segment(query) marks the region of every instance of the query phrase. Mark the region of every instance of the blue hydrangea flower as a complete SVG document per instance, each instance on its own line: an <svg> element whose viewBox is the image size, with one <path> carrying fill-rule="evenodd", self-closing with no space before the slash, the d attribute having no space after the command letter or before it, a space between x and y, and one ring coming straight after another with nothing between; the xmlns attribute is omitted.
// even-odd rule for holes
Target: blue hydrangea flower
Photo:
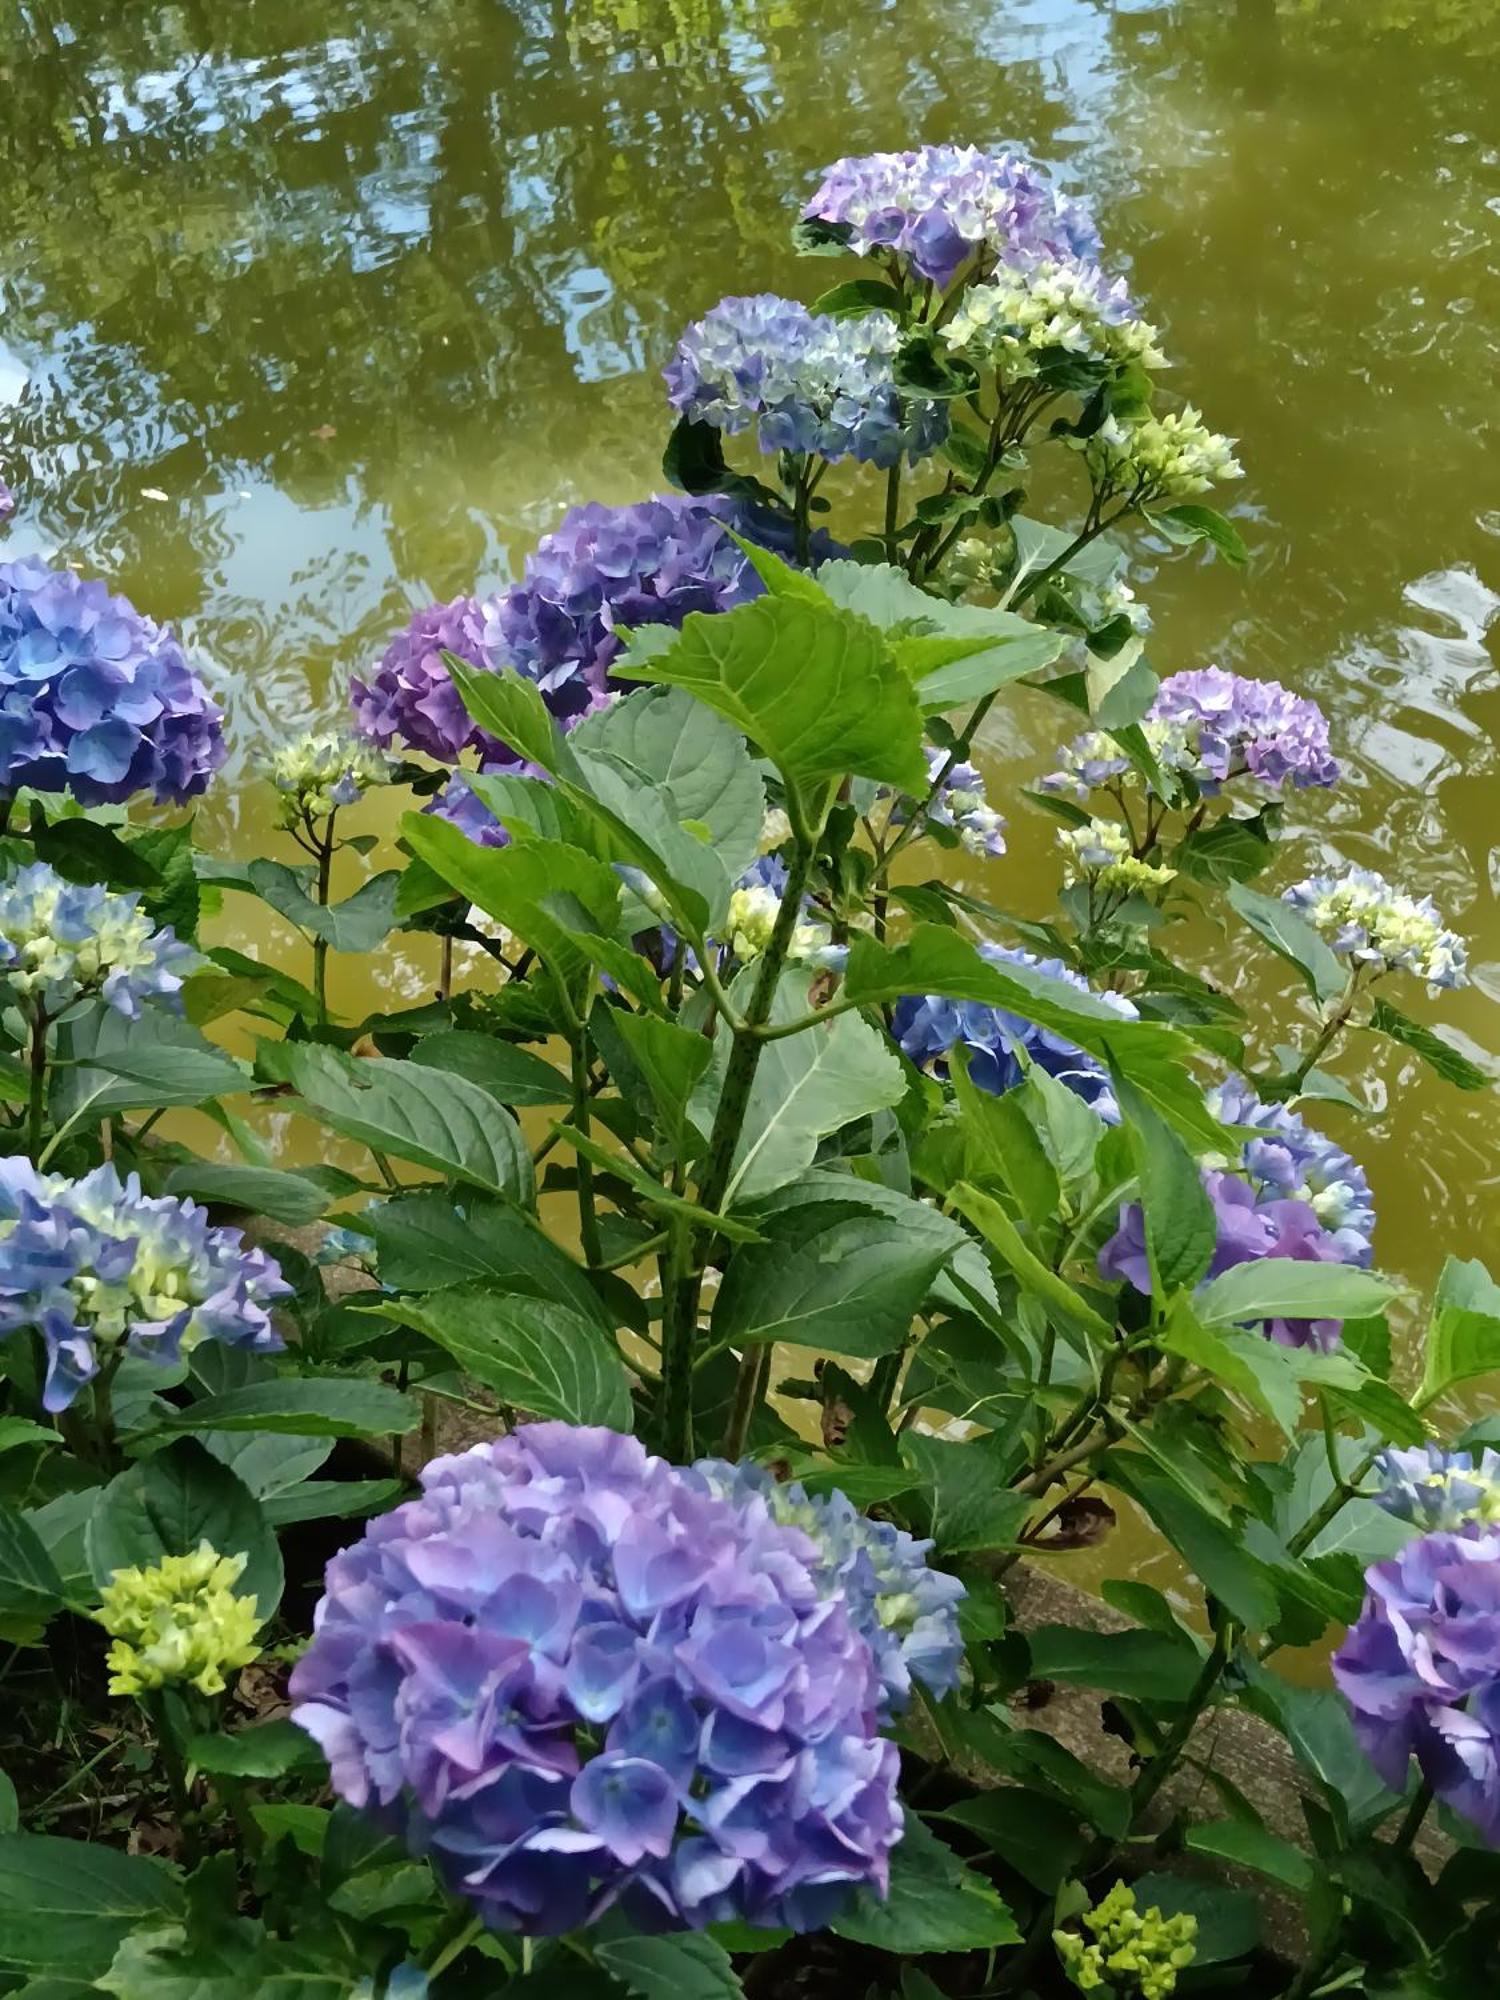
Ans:
<svg viewBox="0 0 1500 2000"><path fill-rule="evenodd" d="M1097 256L1100 239L1085 206L1060 194L1043 169L1018 151L987 153L975 147L936 145L840 159L830 166L803 212L805 218L837 228L859 254L889 253L938 286L947 286L968 258L975 257L976 268L991 267L1003 257L1089 259Z"/></svg>
<svg viewBox="0 0 1500 2000"><path fill-rule="evenodd" d="M177 939L171 928L154 929L136 896L112 893L102 886L69 884L45 863L26 866L0 883L0 985L53 1020L76 1000L96 993L125 1018L136 1019L144 1001L158 1001L178 1007L182 981L199 963L197 952Z"/></svg>
<svg viewBox="0 0 1500 2000"><path fill-rule="evenodd" d="M506 845L510 836L469 782L465 772L456 770L448 782L424 810L455 825L475 844L487 847L498 847Z"/></svg>
<svg viewBox="0 0 1500 2000"><path fill-rule="evenodd" d="M926 810L926 823L954 833L962 850L977 857L999 858L1006 852L1004 817L989 805L982 776L972 762L954 764ZM938 748L926 749L929 786L947 762L948 752ZM897 820L907 817L906 811L898 804Z"/></svg>
<svg viewBox="0 0 1500 2000"><path fill-rule="evenodd" d="M1206 1101L1213 1116L1225 1125L1247 1128L1249 1133L1239 1165L1262 1194L1306 1202L1340 1247L1343 1261L1367 1267L1372 1260L1375 1217L1373 1198L1366 1172L1350 1155L1285 1105L1262 1103L1241 1079L1235 1077L1209 1091Z"/></svg>
<svg viewBox="0 0 1500 2000"><path fill-rule="evenodd" d="M1018 1051L1111 1119L1116 1113L1106 1066L1064 1037L1005 1010L977 1002L955 1001L939 996L910 995L896 1001L891 1029L902 1050L917 1067L945 1070L947 1053L961 1041L968 1054L968 1074L977 1087L998 1095L1021 1081L1024 1073ZM1135 1019L1138 1011L1123 995L1096 991L1061 960L1043 960L1023 950L986 943L978 947L985 958L1003 969L1007 964L1028 967L1099 998L1123 1019Z"/></svg>
<svg viewBox="0 0 1500 2000"><path fill-rule="evenodd" d="M1373 869L1348 867L1341 874L1309 878L1284 892L1283 900L1302 913L1326 937L1332 949L1358 965L1370 965L1382 971L1407 970L1426 981L1430 991L1467 984L1467 949L1462 939L1446 928L1431 896L1418 899L1396 889Z"/></svg>
<svg viewBox="0 0 1500 2000"><path fill-rule="evenodd" d="M1426 1531L1456 1532L1476 1523L1489 1529L1500 1525L1500 1452L1483 1447L1477 1460L1471 1451L1450 1451L1434 1443L1411 1449L1386 1449L1376 1462L1382 1485L1375 1498L1387 1512Z"/></svg>
<svg viewBox="0 0 1500 2000"><path fill-rule="evenodd" d="M225 756L221 716L174 637L101 583L30 560L0 564L0 791L13 792L24 785L45 792L69 792L85 805L119 803L145 792L159 801L183 802L202 792Z"/></svg>
<svg viewBox="0 0 1500 2000"><path fill-rule="evenodd" d="M1332 1662L1334 1680L1350 1705L1358 1739L1382 1778L1396 1792L1405 1790L1412 1756L1437 1796L1472 1824L1489 1846L1500 1846L1500 1534L1471 1527L1460 1534L1437 1532L1414 1539L1395 1557L1367 1569L1365 1606Z"/></svg>
<svg viewBox="0 0 1500 2000"><path fill-rule="evenodd" d="M881 1721L899 1716L910 1703L913 1680L919 1681L936 1700L957 1688L963 1652L956 1607L967 1593L958 1579L927 1564L932 1542L915 1538L890 1523L868 1519L841 1491L813 1497L797 1482L779 1483L759 1466L703 1459L694 1467L715 1492L737 1502L751 1495L761 1495L775 1520L803 1531L819 1550L818 1586L826 1596L841 1592L853 1624L872 1650L881 1685Z"/></svg>
<svg viewBox="0 0 1500 2000"><path fill-rule="evenodd" d="M493 1927L536 1935L574 1930L616 1905L633 1925L679 1930L735 1917L763 1927L822 1928L862 1883L885 1889L890 1849L901 1835L896 1748L877 1735L878 1673L843 1599L819 1588L820 1552L807 1536L774 1520L762 1494L730 1500L612 1431L543 1422L424 1468L421 1497L380 1518L329 1564L311 1645L293 1672L294 1719L325 1748L337 1794L401 1830Z"/></svg>
<svg viewBox="0 0 1500 2000"><path fill-rule="evenodd" d="M896 320L883 312L845 318L814 314L798 301L762 294L727 298L686 330L665 373L670 403L680 412L732 435L754 426L761 451L819 454L830 461L848 457L889 469L905 458L913 464L936 449L948 434L947 404L905 396L895 385L892 360L903 339Z"/></svg>
<svg viewBox="0 0 1500 2000"><path fill-rule="evenodd" d="M187 1200L145 1196L135 1175L122 1181L112 1166L101 1166L79 1181L39 1173L24 1157L0 1160L0 1336L28 1330L40 1334L48 1359L42 1403L52 1413L67 1408L82 1388L122 1349L168 1366L206 1341L270 1352L283 1346L271 1323L268 1306L291 1291L271 1257L245 1245L239 1230L211 1226L205 1210Z"/></svg>

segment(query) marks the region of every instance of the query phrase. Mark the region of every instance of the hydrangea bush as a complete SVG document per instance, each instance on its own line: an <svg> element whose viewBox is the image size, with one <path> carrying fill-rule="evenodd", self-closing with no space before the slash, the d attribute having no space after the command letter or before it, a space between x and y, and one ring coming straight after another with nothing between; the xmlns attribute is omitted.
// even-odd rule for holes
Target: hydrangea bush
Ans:
<svg viewBox="0 0 1500 2000"><path fill-rule="evenodd" d="M1467 973L1459 897L1387 879L1334 843L1338 734L1302 689L1162 655L1132 562L1140 542L1245 561L1239 529L1209 503L1242 475L1234 445L1160 382L1168 347L1078 203L1020 152L941 146L835 162L804 201L794 239L834 281L817 296L689 300L667 371L666 495L567 512L506 590L420 610L350 690L351 724L289 739L264 772L284 854L207 854L168 805L196 796L223 753L218 717L170 636L98 584L24 560L0 567L0 1129L0 1614L10 1726L0 1767L0 1992L458 2000L475 1993L915 1999L1207 1991L1405 2000L1480 1990L1500 1955L1500 1432L1461 1413L1500 1376L1500 1288L1477 1257L1451 1257L1427 1305L1381 1269L1389 1196L1364 1165L1373 1121L1400 1132L1411 1065L1427 1064L1479 1118L1494 1070L1440 1011ZM1039 1623L1023 1564L1086 1546L1112 1612ZM1244 1786L1235 1727L1277 1734L1302 1807ZM312 968L220 941L256 902L301 934ZM1055 854L1057 895L1039 914L1010 873L1007 844ZM1014 742L1065 745L1001 776L975 748L987 716ZM394 995L373 959L396 934L432 984ZM379 787L411 808L381 837L345 817ZM1299 1897L1297 1963L1259 1912ZM1034 467L1061 519L1027 512Z"/></svg>

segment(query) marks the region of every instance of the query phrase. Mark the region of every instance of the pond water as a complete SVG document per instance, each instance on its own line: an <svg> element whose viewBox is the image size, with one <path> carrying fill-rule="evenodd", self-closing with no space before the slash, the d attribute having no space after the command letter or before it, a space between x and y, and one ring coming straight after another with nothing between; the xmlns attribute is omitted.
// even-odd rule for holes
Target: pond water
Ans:
<svg viewBox="0 0 1500 2000"><path fill-rule="evenodd" d="M1486 634L1500 601L1495 369L1500 302L1500 95L1489 88L1500 0L844 0L836 9L779 0L267 0L129 6L122 0L1 0L0 457L22 499L6 552L46 551L108 577L154 615L179 621L231 715L234 764L202 811L212 841L245 855L272 847L265 791L245 779L258 749L341 709L340 688L421 601L503 583L569 503L634 498L657 487L665 409L657 372L682 324L728 291L819 289L829 270L792 257L786 226L814 171L837 154L932 140L1021 141L1092 199L1113 254L1168 330L1180 386L1241 443L1248 476L1234 500L1254 561L1245 573L1182 560L1146 569L1159 671L1217 662L1286 679L1329 709L1349 776L1338 794L1299 808L1277 881L1341 856L1430 889L1472 945L1475 985L1424 1010L1471 1052L1500 1047L1500 819L1495 810L1500 684ZM1368 1162L1381 1207L1381 1261L1425 1284L1446 1247L1494 1252L1500 1208L1493 1100L1458 1095L1382 1047L1355 1052L1377 1115L1327 1121ZM1023 914L1044 908L1054 881L1050 821L1014 806L1011 855L986 872L984 893ZM987 748L995 800L1044 769L1057 726L1049 703L1019 696L993 725ZM383 962L387 998L413 1000L433 983L434 951L424 942ZM379 1003L362 965L333 996L354 1014Z"/></svg>

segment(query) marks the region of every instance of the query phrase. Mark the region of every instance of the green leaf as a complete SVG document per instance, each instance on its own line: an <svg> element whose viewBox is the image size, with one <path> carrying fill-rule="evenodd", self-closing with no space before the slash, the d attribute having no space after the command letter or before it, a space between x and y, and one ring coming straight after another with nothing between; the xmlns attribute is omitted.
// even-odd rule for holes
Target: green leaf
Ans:
<svg viewBox="0 0 1500 2000"><path fill-rule="evenodd" d="M81 1124L120 1111L196 1104L249 1087L246 1068L210 1043L191 1024L157 1007L144 1008L133 1022L100 1003L59 1028L59 1068L54 1077L51 1108L56 1126Z"/></svg>
<svg viewBox="0 0 1500 2000"><path fill-rule="evenodd" d="M163 1191L169 1195L196 1200L210 1205L248 1211L288 1227L304 1226L322 1216L333 1198L320 1183L294 1172L262 1167L226 1165L205 1161L195 1161L172 1168Z"/></svg>
<svg viewBox="0 0 1500 2000"><path fill-rule="evenodd" d="M1191 1289L1208 1269L1218 1239L1214 1208L1205 1190L1199 1166L1181 1140L1125 1075L1116 1073L1115 1084L1142 1196L1147 1247L1155 1297L1163 1301L1176 1292Z"/></svg>
<svg viewBox="0 0 1500 2000"><path fill-rule="evenodd" d="M164 1556L193 1553L204 1540L223 1555L245 1554L248 1562L236 1588L255 1596L262 1623L272 1616L280 1599L284 1577L279 1549L261 1509L241 1480L195 1439L181 1439L115 1476L90 1516L87 1531L88 1562L96 1584L102 1589L119 1568L152 1565Z"/></svg>
<svg viewBox="0 0 1500 2000"><path fill-rule="evenodd" d="M766 1241L737 1249L727 1266L714 1304L712 1331L714 1342L738 1348L781 1341L840 1355L871 1358L900 1347L939 1270L965 1240L963 1231L921 1203L907 1202L905 1222L835 1203L802 1206L767 1218L761 1225Z"/></svg>
<svg viewBox="0 0 1500 2000"><path fill-rule="evenodd" d="M905 1835L892 1854L889 1895L883 1902L870 1889L861 1890L853 1905L829 1927L839 1937L904 1956L992 1949L1020 1943L1020 1934L1009 1909L986 1879L969 1869L908 1810Z"/></svg>
<svg viewBox="0 0 1500 2000"><path fill-rule="evenodd" d="M1247 1668L1249 1704L1284 1733L1300 1763L1316 1777L1329 1807L1344 1832L1372 1825L1397 1803L1396 1797L1382 1782L1358 1740L1346 1701L1333 1690L1298 1686L1253 1663Z"/></svg>
<svg viewBox="0 0 1500 2000"><path fill-rule="evenodd" d="M852 1014L842 1014L803 1032L767 1042L762 1047L723 1205L730 1210L797 1178L812 1162L820 1140L855 1120L901 1102L907 1086L898 1057L882 1034ZM802 1018L809 1010L813 974L795 970L782 975L772 1008L772 1025Z"/></svg>
<svg viewBox="0 0 1500 2000"><path fill-rule="evenodd" d="M1196 1575L1204 1589L1217 1598L1249 1630L1260 1632L1271 1629L1279 1615L1279 1599L1266 1566L1245 1551L1236 1535L1186 1492L1181 1484L1140 1452L1111 1451L1103 1462L1103 1476L1140 1505Z"/></svg>
<svg viewBox="0 0 1500 2000"><path fill-rule="evenodd" d="M182 1907L182 1892L173 1874L154 1858L129 1855L113 1847L43 1835L12 1834L0 1838L0 1965L23 1971L92 1976L106 1971L121 1940L133 1929L176 1918Z"/></svg>
<svg viewBox="0 0 1500 2000"><path fill-rule="evenodd" d="M1106 536L1097 537L1076 553L1067 556L1073 537L1049 524L1017 514L1008 523L1015 541L1016 565L1010 589L1012 599L1021 583L1044 569L1049 569L1066 555L1060 572L1099 588L1107 586L1119 570L1125 557L1121 546Z"/></svg>
<svg viewBox="0 0 1500 2000"><path fill-rule="evenodd" d="M1255 1822L1233 1819L1188 1825L1183 1834L1186 1849L1256 1871L1299 1893L1305 1893L1314 1879L1314 1863L1298 1848Z"/></svg>
<svg viewBox="0 0 1500 2000"><path fill-rule="evenodd" d="M1145 518L1175 544L1185 547L1205 541L1233 567L1242 567L1248 559L1248 551L1239 532L1227 518L1215 509L1198 504L1184 503L1165 508L1146 510Z"/></svg>
<svg viewBox="0 0 1500 2000"><path fill-rule="evenodd" d="M383 1317L415 1326L451 1354L464 1369L511 1406L535 1416L629 1431L631 1424L629 1378L620 1355L595 1322L559 1303L500 1294L473 1285L379 1308Z"/></svg>
<svg viewBox="0 0 1500 2000"><path fill-rule="evenodd" d="M973 1833L1027 1881L1047 1895L1055 1895L1075 1869L1091 1843L1075 1809L1041 1792L1001 1785L945 1809L940 1817Z"/></svg>
<svg viewBox="0 0 1500 2000"><path fill-rule="evenodd" d="M458 1209L445 1194L427 1193L402 1196L371 1206L359 1221L375 1241L381 1281L397 1291L432 1291L483 1279L490 1289L560 1300L612 1333L615 1324L581 1267L528 1217L493 1203L477 1201Z"/></svg>
<svg viewBox="0 0 1500 2000"><path fill-rule="evenodd" d="M690 1144L701 1147L704 1135L691 1126L687 1111L694 1092L713 1059L713 1044L705 1036L651 1014L632 1012L600 1001L590 1016L590 1031L617 1085L622 1082L622 1072L632 1072L639 1078L657 1122L680 1155L686 1155Z"/></svg>
<svg viewBox="0 0 1500 2000"><path fill-rule="evenodd" d="M628 1154L610 1151L593 1137L566 1123L553 1127L559 1139L605 1173L623 1180L645 1205L665 1216L677 1216L699 1228L712 1229L734 1241L759 1241L760 1232L752 1223L708 1210L687 1197L676 1194Z"/></svg>
<svg viewBox="0 0 1500 2000"><path fill-rule="evenodd" d="M984 1439L946 1440L912 1430L902 1438L901 1449L921 1481L930 1506L930 1532L940 1555L950 1556L1012 1547L1033 1503L1030 1496L1011 1490L1004 1480L1009 1469Z"/></svg>
<svg viewBox="0 0 1500 2000"><path fill-rule="evenodd" d="M57 1447L61 1441L57 1431L26 1418L7 1416L0 1418L0 1455L18 1449L33 1447Z"/></svg>
<svg viewBox="0 0 1500 2000"><path fill-rule="evenodd" d="M309 1115L332 1130L440 1174L529 1206L535 1195L530 1155L513 1117L487 1092L465 1078L414 1063L382 1058L354 1058L319 1044L276 1044L276 1071L297 1090Z"/></svg>
<svg viewBox="0 0 1500 2000"><path fill-rule="evenodd" d="M882 311L901 317L904 305L904 294L887 282L873 279L855 279L846 281L822 294L813 304L813 312L836 317L857 317L872 311Z"/></svg>
<svg viewBox="0 0 1500 2000"><path fill-rule="evenodd" d="M743 730L791 784L802 787L851 773L914 791L924 784L920 712L909 684L867 621L799 598L769 595L718 615L691 614L671 648L625 669L629 676L684 687Z"/></svg>
<svg viewBox="0 0 1500 2000"><path fill-rule="evenodd" d="M468 1079L503 1105L514 1107L550 1106L571 1100L571 1084L561 1071L529 1050L491 1035L456 1029L436 1032L420 1039L411 1050L409 1060L421 1067L436 1069Z"/></svg>
<svg viewBox="0 0 1500 2000"><path fill-rule="evenodd" d="M1301 972L1312 994L1324 1004L1343 995L1348 981L1347 969L1313 926L1292 907L1279 899L1268 897L1242 883L1234 883L1226 890L1227 901L1270 947Z"/></svg>
<svg viewBox="0 0 1500 2000"><path fill-rule="evenodd" d="M1180 1703L1187 1700L1201 1671L1201 1658L1184 1633L1173 1637L1152 1631L1095 1632L1082 1627L1043 1625L1027 1633L1033 1675L1044 1680L1065 1682L1150 1701Z"/></svg>
<svg viewBox="0 0 1500 2000"><path fill-rule="evenodd" d="M1371 1030L1384 1035L1411 1049L1442 1078L1466 1091L1477 1091L1491 1088L1492 1077L1431 1030L1401 1013L1382 997L1375 997L1368 1026Z"/></svg>
<svg viewBox="0 0 1500 2000"><path fill-rule="evenodd" d="M385 871L366 880L352 896L336 904L321 905L309 894L299 871L272 859L251 860L247 872L250 887L261 899L309 936L324 940L333 950L359 954L375 950L388 935L396 922L396 896L401 877L399 870Z"/></svg>
<svg viewBox="0 0 1500 2000"><path fill-rule="evenodd" d="M442 657L469 715L487 732L513 748L525 761L553 771L569 762L562 733L535 683L510 668L494 671L477 669L457 655L445 649Z"/></svg>
<svg viewBox="0 0 1500 2000"><path fill-rule="evenodd" d="M262 1502L263 1512L271 1526L278 1529L313 1520L361 1518L387 1510L409 1491L402 1480L394 1478L359 1480L307 1480L294 1487L268 1495Z"/></svg>
<svg viewBox="0 0 1500 2000"><path fill-rule="evenodd" d="M261 1779L279 1777L299 1769L319 1769L324 1763L323 1753L315 1741L292 1722L279 1718L232 1733L198 1734L191 1738L187 1747L190 1761L208 1774Z"/></svg>
<svg viewBox="0 0 1500 2000"><path fill-rule="evenodd" d="M1438 1280L1425 1342L1423 1376L1416 1400L1423 1406L1460 1382L1476 1379L1500 1369L1500 1288L1481 1261L1448 1257Z"/></svg>
<svg viewBox="0 0 1500 2000"><path fill-rule="evenodd" d="M1276 1424L1288 1438L1293 1436L1301 1419L1302 1391L1284 1350L1258 1333L1210 1329L1196 1315L1191 1301L1178 1298L1158 1336L1162 1350L1182 1356Z"/></svg>
<svg viewBox="0 0 1500 2000"><path fill-rule="evenodd" d="M1115 1840L1123 1838L1131 1818L1128 1791L1099 1776L1056 1739L1038 1730L1016 1730L1005 1711L983 1709L967 1711L952 1720L962 1740L993 1770L1043 1787L1048 1793L1084 1817L1097 1830Z"/></svg>
<svg viewBox="0 0 1500 2000"><path fill-rule="evenodd" d="M46 1547L32 1526L15 1510L0 1503L0 1619L29 1621L44 1620L63 1608L66 1598L65 1585Z"/></svg>
<svg viewBox="0 0 1500 2000"><path fill-rule="evenodd" d="M1065 1325L1072 1326L1100 1343L1113 1341L1113 1326L1026 1244L1013 1221L997 1201L962 1182L949 1191L950 1203L968 1218L1022 1285Z"/></svg>
<svg viewBox="0 0 1500 2000"><path fill-rule="evenodd" d="M1208 1283L1197 1296L1194 1310L1205 1325L1244 1325L1270 1318L1361 1318L1379 1312L1402 1294L1402 1286L1377 1274L1347 1266L1307 1263L1275 1256L1233 1267Z"/></svg>
<svg viewBox="0 0 1500 2000"><path fill-rule="evenodd" d="M352 1377L289 1376L251 1383L156 1417L150 1431L261 1431L307 1437L379 1437L403 1434L415 1427L420 1417L410 1398L385 1384Z"/></svg>
<svg viewBox="0 0 1500 2000"><path fill-rule="evenodd" d="M623 1938L597 1944L594 1950L600 1964L640 2000L738 2000L743 1991L725 1948L700 1932L671 1935Z"/></svg>
<svg viewBox="0 0 1500 2000"><path fill-rule="evenodd" d="M1259 1911L1255 1898L1245 1891L1230 1888L1220 1883L1161 1873L1142 1874L1134 1883L1138 1910L1159 1909L1164 1917L1190 1913L1197 1921L1194 1964L1205 1966L1242 1958L1254 1950L1260 1939Z"/></svg>

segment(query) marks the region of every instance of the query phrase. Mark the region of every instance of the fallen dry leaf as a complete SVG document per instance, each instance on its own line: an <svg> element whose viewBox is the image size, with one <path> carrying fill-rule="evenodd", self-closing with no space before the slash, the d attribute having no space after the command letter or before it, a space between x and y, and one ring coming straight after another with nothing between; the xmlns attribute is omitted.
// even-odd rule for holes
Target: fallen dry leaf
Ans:
<svg viewBox="0 0 1500 2000"><path fill-rule="evenodd" d="M309 436L321 441L329 441L337 435L336 427L330 424L324 424L310 431Z"/></svg>

